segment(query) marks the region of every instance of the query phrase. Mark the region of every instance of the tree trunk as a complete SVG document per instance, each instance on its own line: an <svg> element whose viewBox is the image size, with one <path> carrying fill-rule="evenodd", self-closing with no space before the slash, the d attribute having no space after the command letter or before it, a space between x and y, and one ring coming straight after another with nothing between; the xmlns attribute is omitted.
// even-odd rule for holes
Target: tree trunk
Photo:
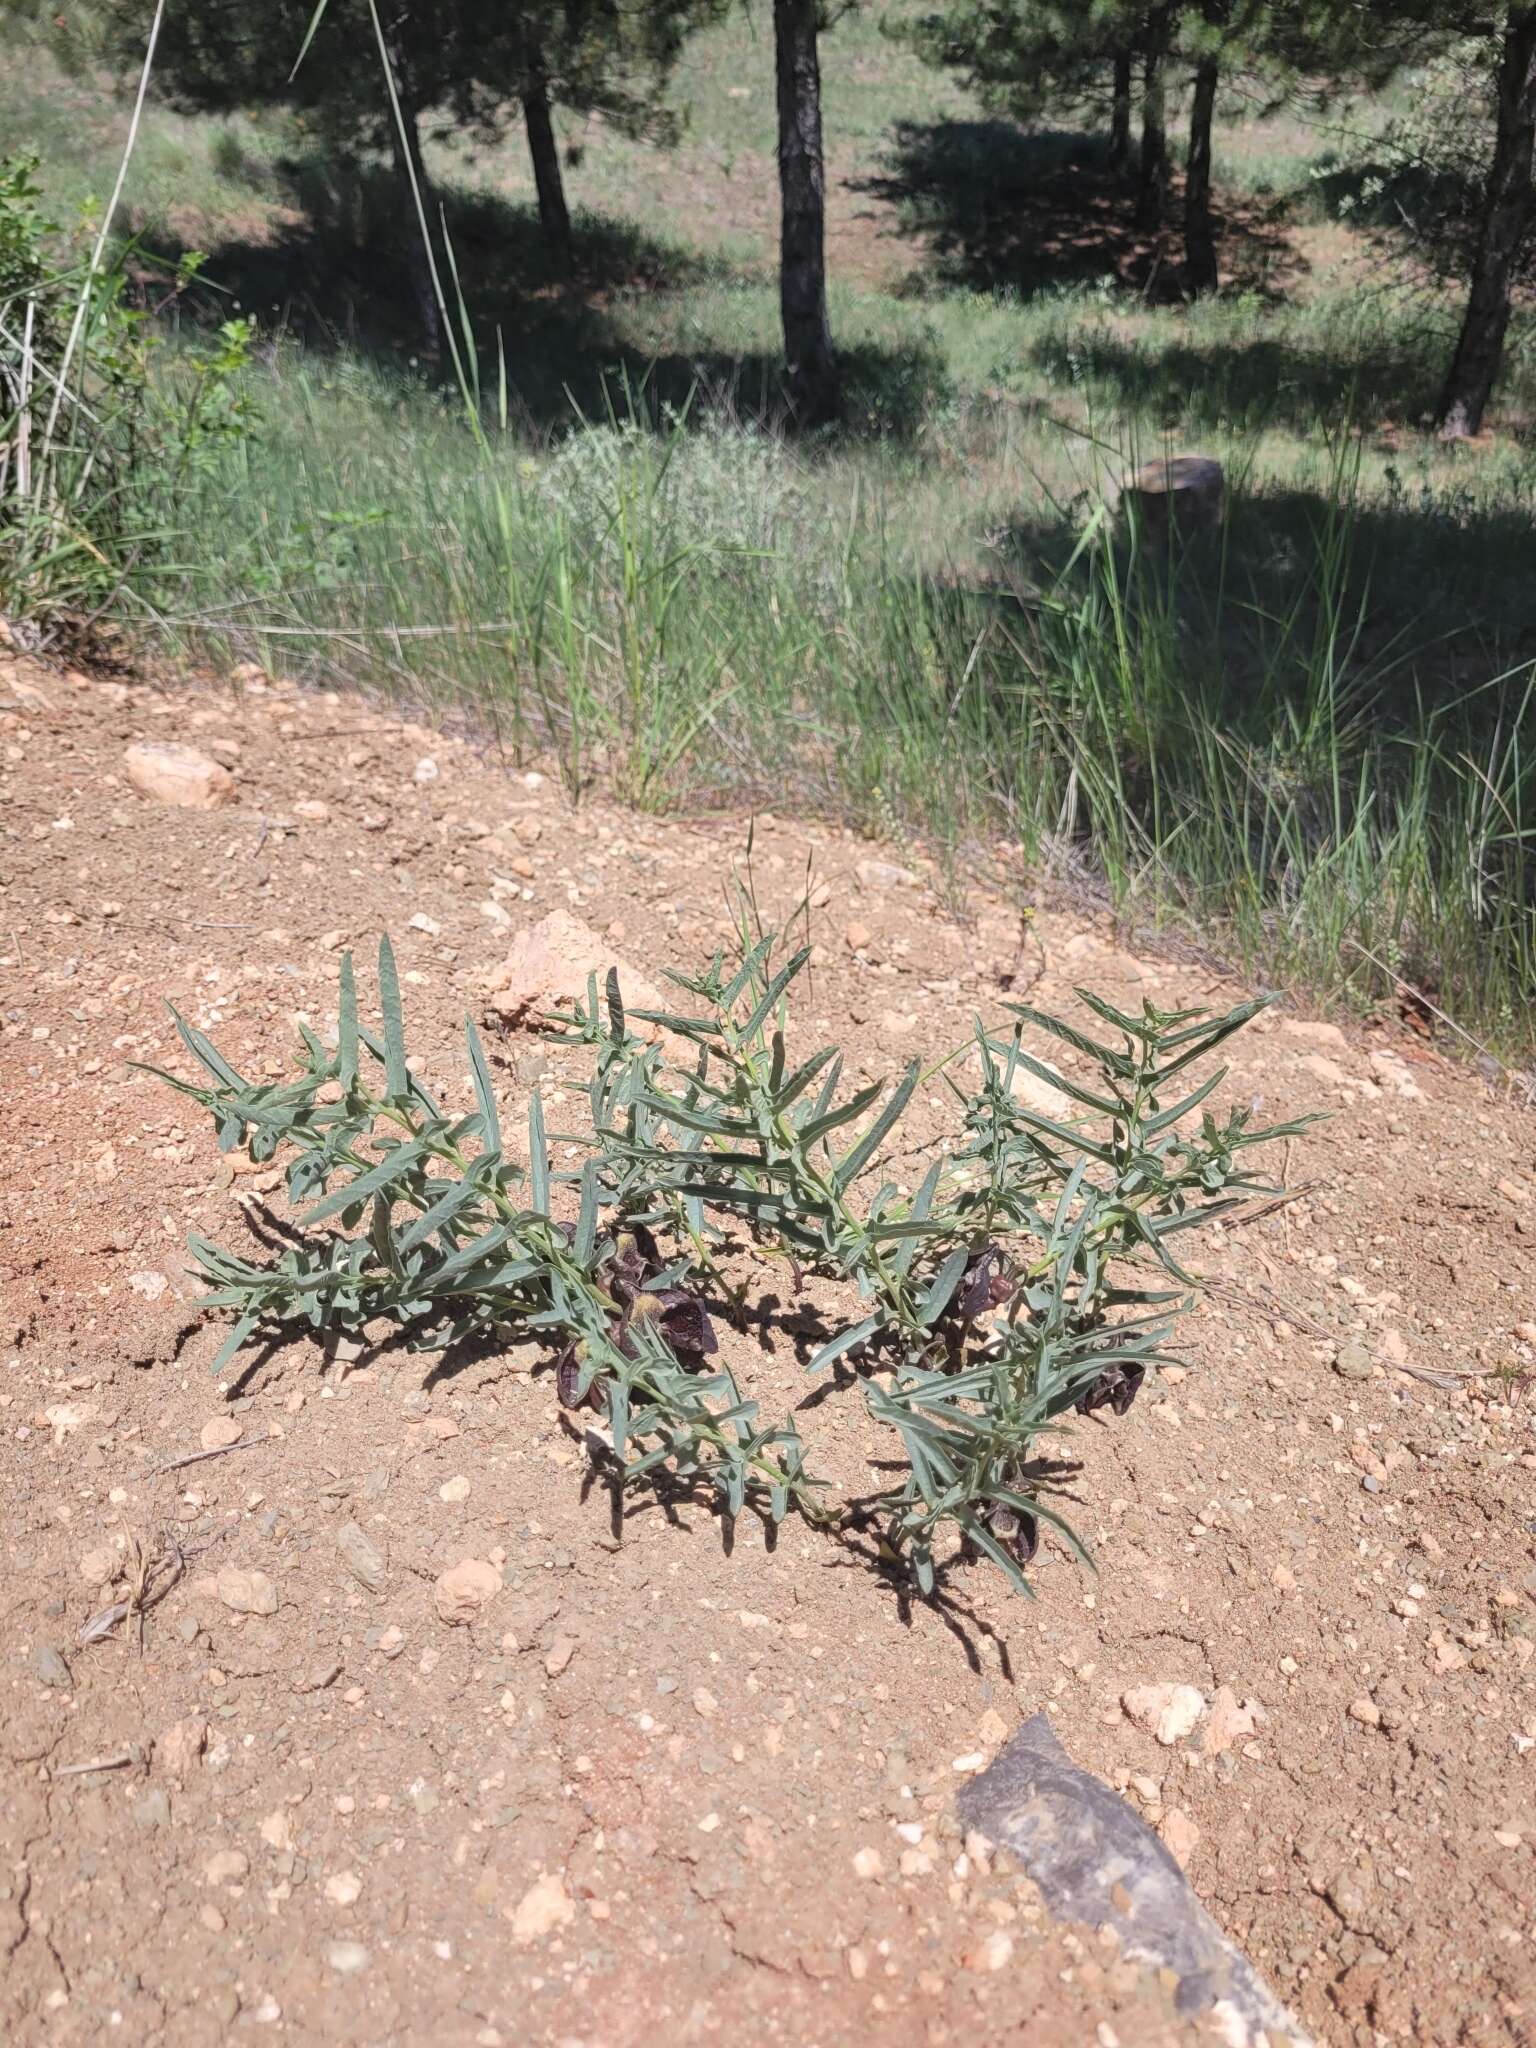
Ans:
<svg viewBox="0 0 1536 2048"><path fill-rule="evenodd" d="M1533 156L1536 146L1536 7L1512 9L1506 17L1498 76L1495 150L1486 186L1464 322L1437 409L1437 420L1445 439L1463 438L1479 432L1500 366L1511 307L1512 276L1531 217Z"/></svg>
<svg viewBox="0 0 1536 2048"><path fill-rule="evenodd" d="M807 427L824 423L836 415L839 402L838 369L830 332L825 283L825 188L816 0L774 0L779 176L781 204L780 297L789 395L798 421Z"/></svg>
<svg viewBox="0 0 1536 2048"><path fill-rule="evenodd" d="M572 252L571 223L564 190L558 147L553 128L546 76L542 62L536 58L529 68L530 83L522 101L542 233L553 258L562 271L570 269Z"/></svg>
<svg viewBox="0 0 1536 2048"><path fill-rule="evenodd" d="M1169 165L1166 123L1166 76L1172 12L1165 6L1154 9L1150 15L1143 55L1142 133L1136 225L1145 232L1159 232L1164 225L1169 179Z"/></svg>
<svg viewBox="0 0 1536 2048"><path fill-rule="evenodd" d="M1133 76L1133 59L1129 49L1116 54L1113 63L1110 150L1111 163L1117 171L1123 171L1130 158Z"/></svg>
<svg viewBox="0 0 1536 2048"><path fill-rule="evenodd" d="M1211 172L1212 124L1219 74L1219 61L1213 54L1201 58L1195 71L1185 192L1185 241L1187 284L1192 295L1208 295L1218 290L1219 278L1214 226L1211 211Z"/></svg>
<svg viewBox="0 0 1536 2048"><path fill-rule="evenodd" d="M427 351L435 356L441 353L442 331L429 235L435 235L438 223L438 203L422 157L418 108L409 69L398 47L390 52L399 110L399 122L391 116L388 123L396 174L401 185L412 292Z"/></svg>

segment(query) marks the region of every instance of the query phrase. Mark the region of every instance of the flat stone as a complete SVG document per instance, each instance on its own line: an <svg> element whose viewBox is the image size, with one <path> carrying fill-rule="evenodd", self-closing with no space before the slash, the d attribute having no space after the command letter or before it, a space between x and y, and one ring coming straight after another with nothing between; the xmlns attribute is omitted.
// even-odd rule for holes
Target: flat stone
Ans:
<svg viewBox="0 0 1536 2048"><path fill-rule="evenodd" d="M148 798L175 807L211 810L230 801L236 792L234 778L225 766L197 749L178 742L143 742L128 746L123 759L129 782Z"/></svg>

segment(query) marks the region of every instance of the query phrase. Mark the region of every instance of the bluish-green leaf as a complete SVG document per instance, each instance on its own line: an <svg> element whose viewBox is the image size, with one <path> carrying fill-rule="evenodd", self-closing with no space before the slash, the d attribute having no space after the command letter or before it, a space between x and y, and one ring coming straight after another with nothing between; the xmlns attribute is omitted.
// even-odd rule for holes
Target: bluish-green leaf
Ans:
<svg viewBox="0 0 1536 2048"><path fill-rule="evenodd" d="M398 976L392 945L386 933L380 940L378 964L379 991L386 1053L386 1094L391 1101L400 1102L408 1095L410 1083L404 1035L404 1023Z"/></svg>

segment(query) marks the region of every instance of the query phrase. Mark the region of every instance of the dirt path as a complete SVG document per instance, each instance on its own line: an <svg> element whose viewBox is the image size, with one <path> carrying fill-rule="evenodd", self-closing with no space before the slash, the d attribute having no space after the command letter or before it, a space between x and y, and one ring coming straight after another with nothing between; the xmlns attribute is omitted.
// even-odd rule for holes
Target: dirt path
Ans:
<svg viewBox="0 0 1536 2048"><path fill-rule="evenodd" d="M1162 1383L1118 1426L1078 1428L1080 1517L1101 1572L1043 1553L1033 1604L976 1570L946 1608L909 1604L857 1553L791 1527L771 1550L747 1521L728 1548L710 1513L634 1500L617 1526L531 1352L445 1374L387 1352L348 1372L296 1341L223 1390L206 1373L218 1333L185 1308L184 1231L240 1242L265 1176L234 1175L179 1100L123 1063L177 1058L161 1002L170 996L253 1073L284 1070L297 1017L333 1019L338 948L393 932L426 1078L468 1100L458 1028L514 928L571 907L640 967L691 963L718 939L741 823L655 823L595 803L573 817L556 791L362 702L257 688L236 697L60 676L0 663L0 1055L6 1116L0 1222L0 1482L5 1488L0 2026L14 2042L198 2043L233 2037L372 2043L908 2042L1165 2043L1211 2039L1096 1931L1053 1928L1026 1879L966 1847L952 1814L957 1769L1043 1705L1070 1752L1160 1822L1210 1909L1323 2041L1520 2043L1536 2038L1534 1409L1518 1379L1536 1368L1536 1122L1419 1043L1276 1017L1238 1046L1231 1088L1271 1112L1333 1111L1290 1162L1315 1195L1203 1247L1215 1291L1191 1326L1192 1374ZM856 876L859 861L906 858L830 831L759 820L755 880L769 915L799 899L808 853L829 887L812 1008L876 1075L949 1044L1019 962L1017 920L980 890L960 920L925 888ZM1130 959L1104 934L1040 916L1034 1000L1069 1005L1071 986L1216 1004L1233 993L1199 970ZM193 739L234 766L237 802L207 813L152 804L124 780L123 748L146 737ZM135 1539L170 1528L189 1562L134 1642L78 1643ZM1255 1702L1252 1732L1160 1745L1121 1711L1124 1690L1157 1680ZM466 1555L496 1562L506 1586L474 1627L439 1619L433 1581ZM576 1058L512 1039L499 1048L508 1103L580 1080ZM738 1341L733 1361L773 1407L807 1398L792 1349ZM807 1408L836 1455L879 1455L857 1402ZM358 1582L337 1545L351 1522L385 1558L377 1592ZM239 1448L156 1476L159 1468L235 1424ZM872 934L861 961L842 938L855 919ZM1449 1390L1399 1368L1475 1377Z"/></svg>

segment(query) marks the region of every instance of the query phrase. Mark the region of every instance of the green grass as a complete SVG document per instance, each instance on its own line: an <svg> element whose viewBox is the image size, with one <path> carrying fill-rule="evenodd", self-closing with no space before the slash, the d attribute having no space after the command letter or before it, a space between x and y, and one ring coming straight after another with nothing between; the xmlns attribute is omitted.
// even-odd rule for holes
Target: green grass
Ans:
<svg viewBox="0 0 1536 2048"><path fill-rule="evenodd" d="M242 447L213 450L165 516L181 536L175 564L146 596L173 647L363 686L488 723L512 756L551 758L575 790L599 781L652 808L797 800L879 831L919 832L956 862L994 855L1022 893L1052 882L1216 947L1261 979L1368 1003L1410 978L1469 1029L1519 1053L1531 1047L1536 958L1530 541L1536 458L1520 433L1449 451L1422 430L1456 317L1319 205L1310 169L1330 138L1291 115L1223 133L1232 260L1245 285L1194 309L1155 303L1123 282L1141 258L1116 228L1084 237L1084 203L1105 193L1094 140L1002 130L882 33L878 12L846 17L827 38L834 325L851 367L847 430L807 446L777 429L770 52L739 18L695 43L678 84L692 123L675 158L590 128L569 182L581 212L575 285L543 266L516 141L487 159L434 145L488 381L507 364L509 420L480 436L412 370L397 207L377 178L337 175L277 123L205 124L156 113L128 197L152 247L207 246L217 308L253 308L274 339L247 383L262 424ZM1221 457L1233 484L1221 538L1173 565L1128 546L1099 509L1128 464L1190 447ZM102 186L121 115L101 94L58 81L40 99L0 85L0 147L37 133L65 199ZM1531 324L1521 316L1501 407L1511 427L1532 415Z"/></svg>

